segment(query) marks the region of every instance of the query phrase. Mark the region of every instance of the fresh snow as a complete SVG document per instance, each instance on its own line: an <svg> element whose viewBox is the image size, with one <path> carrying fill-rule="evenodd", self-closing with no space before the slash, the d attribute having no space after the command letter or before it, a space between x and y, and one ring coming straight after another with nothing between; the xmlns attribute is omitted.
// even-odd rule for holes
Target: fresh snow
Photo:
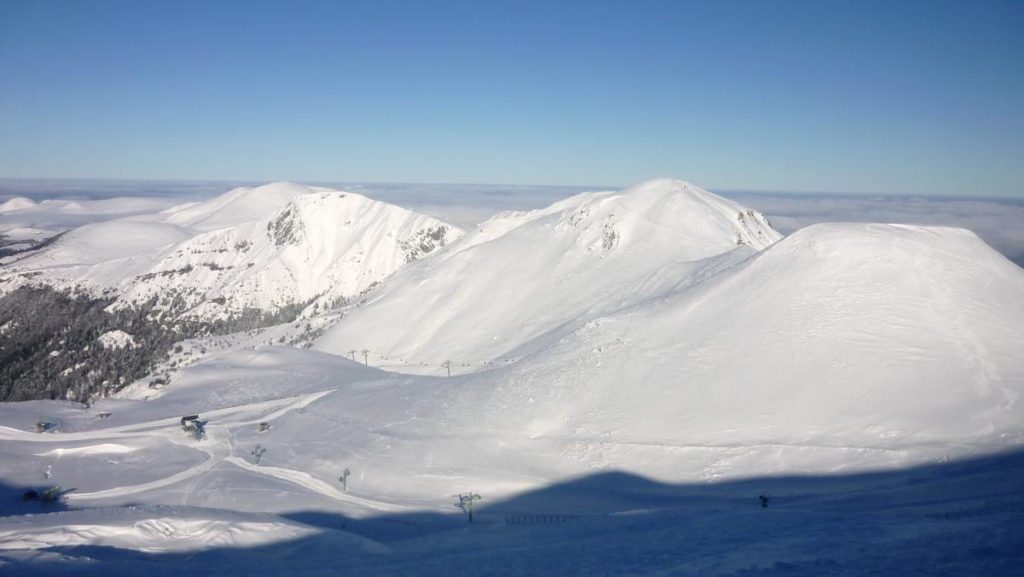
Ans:
<svg viewBox="0 0 1024 577"><path fill-rule="evenodd" d="M325 303L352 297L381 282L398 269L444 246L459 235L460 231L436 219L350 193L330 191L299 195L280 209L256 221L199 235L179 245L145 274L132 279L123 296L125 301L141 301L169 290L180 292L194 305L205 303L210 316L215 316L218 306L213 299L224 299L223 307L238 309L249 307L272 310L286 304L309 302L318 297Z"/></svg>
<svg viewBox="0 0 1024 577"><path fill-rule="evenodd" d="M64 234L50 246L11 261L0 274L0 290L8 291L28 283L42 283L61 288L86 288L98 293L116 293L125 305L155 296L183 296L193 317L220 318L248 307L270 311L319 299L318 305L329 308L370 288L406 264L442 248L461 234L459 229L430 217L351 193L286 183L275 183L259 187L236 189L209 201L177 207L158 213L137 215L82 226Z"/></svg>
<svg viewBox="0 0 1024 577"><path fill-rule="evenodd" d="M181 353L197 357L159 389L139 383L90 407L55 400L0 404L0 484L9 497L0 525L0 574L214 573L223 574L743 574L1013 574L1024 560L1021 526L1024 424L1024 272L966 230L886 224L816 224L782 239L759 214L686 183L660 178L617 193L586 193L538 211L501 214L464 235L446 228L445 247L429 232L444 223L340 191L271 187L267 214L203 232L149 254L152 273L193 267L181 280L166 274L164 285L211 291L240 306L273 306L279 293L298 300L362 293L354 304L325 316L321 307L307 308L308 321L330 329L311 350L265 345L295 334L297 324L186 342ZM177 227L223 223L246 190L216 204L187 207L142 222ZM66 507L19 502L18 491L54 485L68 489ZM464 492L483 496L472 526L452 503ZM206 421L206 439L194 440L181 430L179 418L192 413ZM129 282L124 294L141 299L158 287ZM39 419L60 423L52 435L34 432Z"/></svg>
<svg viewBox="0 0 1024 577"><path fill-rule="evenodd" d="M167 209L162 213L166 222L204 232L225 228L261 219L284 208L287 204L301 195L327 191L331 189L312 187L294 183L279 182L256 187L240 187L205 202L187 204Z"/></svg>
<svg viewBox="0 0 1024 577"><path fill-rule="evenodd" d="M26 240L39 241L88 224L94 224L114 219L123 219L132 217L149 218L163 210L180 202L169 198L151 198L133 197L113 198L97 200L64 200L48 199L38 203L28 199L18 197L5 202L0 209L0 240Z"/></svg>
<svg viewBox="0 0 1024 577"><path fill-rule="evenodd" d="M498 215L437 256L406 268L361 306L347 312L348 317L317 344L317 348L342 355L351 350L371 350L374 359L398 371L447 374L439 365L451 359L453 372L461 373L489 368L533 351L583 319L652 299L713 269L752 254L781 238L759 214L688 183L663 179L646 182L618 193L584 193L538 211Z"/></svg>

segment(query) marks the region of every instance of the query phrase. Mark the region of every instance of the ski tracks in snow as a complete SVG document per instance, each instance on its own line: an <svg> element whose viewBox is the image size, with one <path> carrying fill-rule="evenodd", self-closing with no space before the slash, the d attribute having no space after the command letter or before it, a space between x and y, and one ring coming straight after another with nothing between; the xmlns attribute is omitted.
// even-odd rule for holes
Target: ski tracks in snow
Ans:
<svg viewBox="0 0 1024 577"><path fill-rule="evenodd" d="M234 462L239 459L232 457L231 428L248 425L277 418L293 410L300 409L338 389L331 389L314 393L219 409L203 414L212 418L222 417L243 412L246 416L255 414L252 418L218 423L207 428L207 440L198 442L190 442L188 446L207 453L206 459L173 475L145 483L83 493L75 493L68 496L69 501L84 501L124 496L167 487L189 479L196 478L225 461ZM176 428L152 430L155 426L177 426L178 418L167 418L147 422L82 433L72 433L65 435L52 435L44 440L52 442L87 440L109 440L132 436L158 437L176 444L183 444L187 440ZM261 411L284 404L268 414ZM139 428L148 429L139 432Z"/></svg>
<svg viewBox="0 0 1024 577"><path fill-rule="evenodd" d="M287 481L301 486L323 496L383 512L399 512L412 510L412 508L394 504L357 497L340 491L332 485L314 477L306 472L285 468L252 464L237 456L229 456L225 460L245 470Z"/></svg>

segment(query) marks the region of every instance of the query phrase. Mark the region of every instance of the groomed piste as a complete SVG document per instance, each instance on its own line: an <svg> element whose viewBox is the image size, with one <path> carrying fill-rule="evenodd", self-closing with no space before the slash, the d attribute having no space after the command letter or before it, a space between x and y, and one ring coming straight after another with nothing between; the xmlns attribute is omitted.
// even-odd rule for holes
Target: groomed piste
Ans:
<svg viewBox="0 0 1024 577"><path fill-rule="evenodd" d="M0 404L0 574L215 574L504 575L645 573L711 575L1014 574L1023 560L1024 444L1024 272L966 230L889 224L822 224L782 237L762 215L682 181L660 178L617 192L585 193L538 211L502 214L465 233L446 227L445 244L431 243L442 223L323 188L287 195L250 221L199 232L232 198L161 213L158 228L191 226L188 241L147 255L152 270L180 270L191 257L182 247L233 247L250 240L260 274L285 277L285 268L315 266L349 280L357 298L325 315L312 308L304 313L325 328L309 350L256 343L277 339L279 328L203 353L159 388L142 381L90 406L58 400ZM246 286L273 287L254 273L217 287L228 302L273 302L269 295ZM19 501L25 489L60 485L66 502L49 505ZM406 230L417 244L371 244L385 230ZM179 420L191 414L206 422L202 441L185 434ZM457 495L478 495L472 524ZM245 269L242 249L216 254ZM60 427L37 434L36 423L44 417ZM123 294L144 290L126 281Z"/></svg>

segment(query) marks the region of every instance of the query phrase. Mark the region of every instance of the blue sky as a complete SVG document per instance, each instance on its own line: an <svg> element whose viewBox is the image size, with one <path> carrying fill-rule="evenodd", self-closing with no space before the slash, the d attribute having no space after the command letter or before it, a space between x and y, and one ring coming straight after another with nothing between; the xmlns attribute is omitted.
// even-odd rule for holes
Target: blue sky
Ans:
<svg viewBox="0 0 1024 577"><path fill-rule="evenodd" d="M0 0L0 177L63 177L624 185L657 175L683 178L709 188L1024 197L1024 2L655 2L266 2L186 1L68 2Z"/></svg>

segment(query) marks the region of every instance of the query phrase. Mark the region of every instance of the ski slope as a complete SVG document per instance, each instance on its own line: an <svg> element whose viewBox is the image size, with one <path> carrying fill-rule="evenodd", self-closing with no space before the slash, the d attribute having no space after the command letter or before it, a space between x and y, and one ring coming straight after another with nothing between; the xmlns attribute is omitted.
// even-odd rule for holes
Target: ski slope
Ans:
<svg viewBox="0 0 1024 577"><path fill-rule="evenodd" d="M109 402L81 411L83 419L62 433L46 434L0 430L1 472L5 485L39 483L38 473L49 464L54 481L90 489L69 492L69 509L39 514L39 504L23 504L0 519L0 574L35 575L139 573L162 575L184 570L228 574L335 574L339 563L366 575L422 574L495 575L624 573L783 574L828 572L835 575L890 574L910 566L920 571L962 574L1000 574L1020 561L1023 460L1018 456L863 476L771 477L715 483L664 484L621 473L526 479L517 459L492 460L475 439L504 442L506 458L517 450L509 431L433 431L407 423L388 423L361 413L369 396L409 394L409 386L433 387L443 380L389 375L343 362L317 362L318 353L265 348L257 353L264 368L282 367L304 355L335 381L333 389L306 376L302 394L229 406L235 386L229 378L232 362L190 369L165 395L211 403L207 439L196 443L183 435L175 417L152 419L161 401ZM469 490L485 495L472 526L451 506L452 494ZM434 459L433 465L399 461L388 445L415 443ZM381 473L389 469L417 482L416 497L395 498L396 484ZM336 475L343 466L352 470L347 492L341 490ZM464 456L455 470L440 457L452 451ZM267 451L257 464L248 452L258 441ZM182 459L174 450L202 453L205 459ZM770 495L769 509L757 505L756 494ZM142 471L156 478L144 484L134 483ZM270 421L271 430L257 433L256 423ZM95 418L101 408L115 412L105 420ZM509 477L518 475L519 488L509 491Z"/></svg>
<svg viewBox="0 0 1024 577"><path fill-rule="evenodd" d="M0 403L0 478L9 513L0 519L0 573L47 574L211 572L326 574L700 574L713 575L1014 574L1023 560L1024 405L1024 272L966 230L889 224L830 224L808 227L782 239L759 214L680 181L659 179L616 193L587 193L538 211L500 215L458 239L412 258L383 231L415 231L438 226L347 193L314 190L286 200L273 216L196 235L180 246L212 249L198 258L235 258L218 250L262 230L260 270L331 270L345 238L381 240L375 248L385 263L404 262L349 309L329 317L333 326L312 350L254 345L256 337L238 339L173 375L168 387L140 387L89 407L65 402ZM68 491L66 509L16 501L20 490L57 484ZM224 217L226 204L181 208L178 227ZM206 420L207 438L196 441L180 430L179 418L193 413ZM452 503L466 492L482 495L472 526ZM344 216L364 212L357 235L346 237ZM186 253L165 256L167 271L191 261ZM260 285L238 293L272 304ZM58 423L53 433L34 432L40 418ZM350 351L365 351L366 365L346 357Z"/></svg>

